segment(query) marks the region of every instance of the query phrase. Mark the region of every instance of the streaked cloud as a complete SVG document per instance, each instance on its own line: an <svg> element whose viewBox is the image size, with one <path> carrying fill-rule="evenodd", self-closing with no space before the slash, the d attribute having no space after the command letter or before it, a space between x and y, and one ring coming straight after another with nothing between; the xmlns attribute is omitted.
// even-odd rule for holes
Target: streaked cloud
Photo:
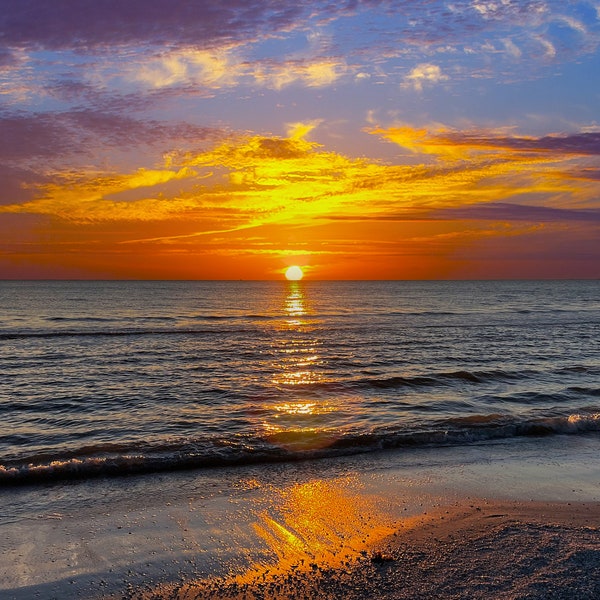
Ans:
<svg viewBox="0 0 600 600"><path fill-rule="evenodd" d="M558 223L571 222L600 223L600 208L584 209L569 209L496 202L466 207L444 209L433 214L433 218L482 220L507 222L522 221L536 223Z"/></svg>

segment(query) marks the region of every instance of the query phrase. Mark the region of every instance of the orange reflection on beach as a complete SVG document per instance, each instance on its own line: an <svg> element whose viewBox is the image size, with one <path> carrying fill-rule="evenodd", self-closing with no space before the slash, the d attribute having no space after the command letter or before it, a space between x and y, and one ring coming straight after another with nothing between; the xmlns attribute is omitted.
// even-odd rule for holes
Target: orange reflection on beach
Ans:
<svg viewBox="0 0 600 600"><path fill-rule="evenodd" d="M287 489L274 491L276 500L272 509L263 511L253 526L256 533L266 544L274 559L274 565L255 564L244 574L236 578L239 583L255 581L257 577L267 571L271 574L287 572L291 569L307 570L322 567L338 567L357 557L369 547L395 531L393 520L379 509L375 499L361 492L361 486L356 478L350 477L344 479L329 481L316 479L307 483L296 484Z"/></svg>

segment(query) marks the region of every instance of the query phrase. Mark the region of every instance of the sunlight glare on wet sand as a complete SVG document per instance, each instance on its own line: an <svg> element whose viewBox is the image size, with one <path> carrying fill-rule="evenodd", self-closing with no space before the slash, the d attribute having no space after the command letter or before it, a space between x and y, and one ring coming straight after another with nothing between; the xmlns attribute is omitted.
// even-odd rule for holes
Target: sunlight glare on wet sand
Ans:
<svg viewBox="0 0 600 600"><path fill-rule="evenodd" d="M268 569L270 574L287 572L291 569L296 570L314 569L316 565L340 566L349 561L356 558L370 546L395 532L396 528L391 517L382 513L378 508L375 499L361 493L360 484L353 476L331 481L316 479L309 482L296 484L284 490L272 490L275 497L274 509L262 511L253 526L256 533L266 544L273 557L273 564L268 565L257 563L235 579L238 583L251 582Z"/></svg>

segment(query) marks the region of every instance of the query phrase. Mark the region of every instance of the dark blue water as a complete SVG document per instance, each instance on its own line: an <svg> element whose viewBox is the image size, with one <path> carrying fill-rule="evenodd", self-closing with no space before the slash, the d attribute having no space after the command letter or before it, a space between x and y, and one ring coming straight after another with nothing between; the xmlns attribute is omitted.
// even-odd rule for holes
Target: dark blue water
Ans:
<svg viewBox="0 0 600 600"><path fill-rule="evenodd" d="M408 446L462 444L522 436L600 432L600 283L596 281L517 282L15 282L0 282L0 481L4 484L70 477L84 477L267 461L284 461Z"/></svg>

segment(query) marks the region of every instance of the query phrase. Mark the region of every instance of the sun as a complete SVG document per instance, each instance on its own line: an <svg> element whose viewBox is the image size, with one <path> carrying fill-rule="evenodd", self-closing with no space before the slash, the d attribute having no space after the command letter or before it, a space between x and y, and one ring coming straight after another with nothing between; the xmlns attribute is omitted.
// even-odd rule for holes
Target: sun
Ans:
<svg viewBox="0 0 600 600"><path fill-rule="evenodd" d="M286 279L290 281L298 281L302 279L304 275L302 269L298 266L295 265L290 267L286 270L285 275Z"/></svg>

